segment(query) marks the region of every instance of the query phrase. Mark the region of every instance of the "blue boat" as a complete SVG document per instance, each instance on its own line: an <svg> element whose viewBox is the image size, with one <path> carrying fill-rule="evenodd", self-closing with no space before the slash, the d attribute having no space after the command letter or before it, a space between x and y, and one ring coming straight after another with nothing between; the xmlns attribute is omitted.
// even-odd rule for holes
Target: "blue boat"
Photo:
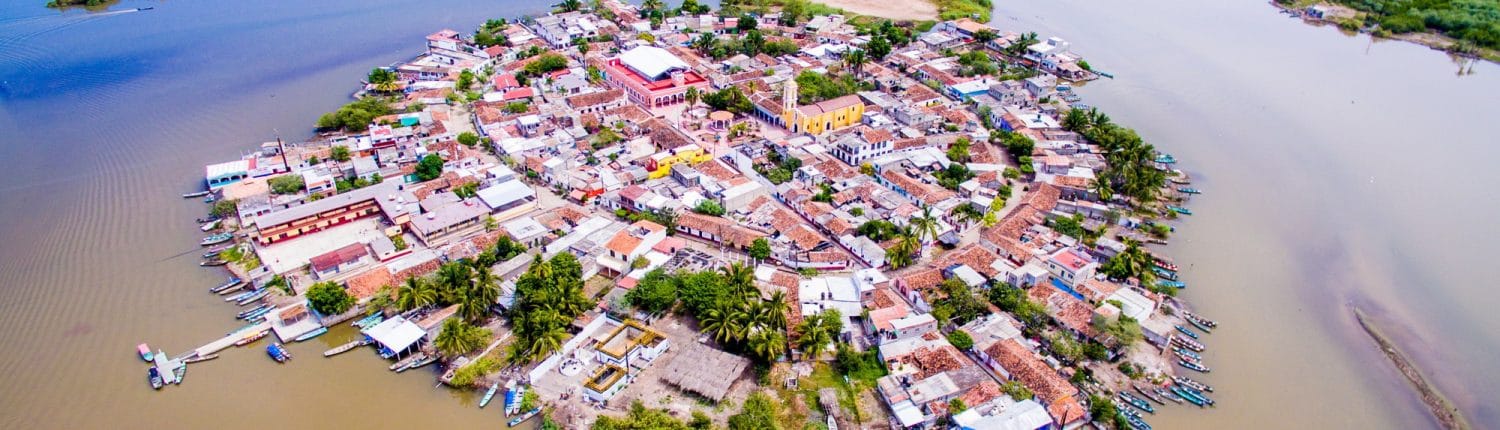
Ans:
<svg viewBox="0 0 1500 430"><path fill-rule="evenodd" d="M267 346L266 352L271 358L279 363L283 363L292 357L290 355L280 343L274 343Z"/></svg>
<svg viewBox="0 0 1500 430"><path fill-rule="evenodd" d="M1185 215L1193 215L1193 212L1187 208L1175 206L1167 206L1168 209L1174 212Z"/></svg>
<svg viewBox="0 0 1500 430"><path fill-rule="evenodd" d="M1186 288L1186 284L1182 282L1173 280L1158 280L1157 285L1162 286L1177 288Z"/></svg>
<svg viewBox="0 0 1500 430"><path fill-rule="evenodd" d="M1175 347L1171 349L1177 354L1185 356L1190 357L1197 360L1201 360L1203 358L1195 352L1182 348Z"/></svg>
<svg viewBox="0 0 1500 430"><path fill-rule="evenodd" d="M479 408L484 408L492 399L498 390L500 384L497 382L490 387L483 397L479 403Z"/></svg>
<svg viewBox="0 0 1500 430"><path fill-rule="evenodd" d="M1196 333L1180 325L1174 325L1176 330L1194 339L1199 339L1199 335Z"/></svg>
<svg viewBox="0 0 1500 430"><path fill-rule="evenodd" d="M319 328L309 332L305 333L294 338L294 341L301 342L309 340L315 338L328 332L328 329L325 327L319 327Z"/></svg>
<svg viewBox="0 0 1500 430"><path fill-rule="evenodd" d="M1153 272L1159 277L1167 280L1176 281L1178 280L1178 275L1174 272L1158 267L1152 267Z"/></svg>
<svg viewBox="0 0 1500 430"><path fill-rule="evenodd" d="M1183 385L1178 385L1185 393L1196 398L1205 405L1211 406L1215 404L1214 400L1206 396L1206 394L1202 391L1192 387Z"/></svg>
<svg viewBox="0 0 1500 430"><path fill-rule="evenodd" d="M372 314L365 317L352 323L351 326L359 327L363 329L374 324L378 324L378 322L383 320L384 316L381 312L380 313Z"/></svg>
<svg viewBox="0 0 1500 430"><path fill-rule="evenodd" d="M1212 370L1201 364L1181 359L1180 358L1177 362L1179 365L1185 368L1203 373L1208 373Z"/></svg>
<svg viewBox="0 0 1500 430"><path fill-rule="evenodd" d="M1161 154L1154 160L1158 163L1167 164L1172 164L1176 162L1175 157L1169 154Z"/></svg>
<svg viewBox="0 0 1500 430"><path fill-rule="evenodd" d="M1203 323L1196 319L1191 318L1187 318L1187 321L1195 327L1201 330L1205 333L1210 333L1212 328L1203 324Z"/></svg>
<svg viewBox="0 0 1500 430"><path fill-rule="evenodd" d="M1201 407L1207 404L1200 398L1177 386L1172 386L1170 389L1174 394L1190 403Z"/></svg>
<svg viewBox="0 0 1500 430"><path fill-rule="evenodd" d="M153 389L161 389L164 384L164 381L156 367L148 367L148 380Z"/></svg>
<svg viewBox="0 0 1500 430"><path fill-rule="evenodd" d="M238 285L244 281L236 277L231 277L225 282L208 290L212 293L217 293L224 290ZM212 258L210 257L204 257L207 258Z"/></svg>
<svg viewBox="0 0 1500 430"><path fill-rule="evenodd" d="M1154 407L1144 400L1123 392L1118 393L1118 397L1123 401L1134 407L1146 412L1154 414Z"/></svg>
<svg viewBox="0 0 1500 430"><path fill-rule="evenodd" d="M1145 422L1143 418L1136 416L1127 416L1127 421L1130 426L1135 430L1152 430L1152 428L1149 424Z"/></svg>
<svg viewBox="0 0 1500 430"><path fill-rule="evenodd" d="M1179 187L1177 190L1180 192L1187 194L1201 194L1202 192L1196 188L1186 187Z"/></svg>
<svg viewBox="0 0 1500 430"><path fill-rule="evenodd" d="M541 407L536 407L520 416L512 419L508 423L508 427L514 427L531 418L541 412Z"/></svg>

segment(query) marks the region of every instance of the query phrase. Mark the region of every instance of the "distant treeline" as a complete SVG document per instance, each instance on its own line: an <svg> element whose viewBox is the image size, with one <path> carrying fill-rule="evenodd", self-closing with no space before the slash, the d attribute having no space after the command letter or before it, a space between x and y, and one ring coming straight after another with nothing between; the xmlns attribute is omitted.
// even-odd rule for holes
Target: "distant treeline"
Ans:
<svg viewBox="0 0 1500 430"><path fill-rule="evenodd" d="M61 8L73 6L94 7L102 6L117 2L119 0L51 0L45 5L50 8Z"/></svg>
<svg viewBox="0 0 1500 430"><path fill-rule="evenodd" d="M1368 13L1367 24L1379 24L1380 28L1393 33L1406 33L1426 31L1436 32L1483 48L1500 49L1500 0L1333 0L1339 3Z"/></svg>

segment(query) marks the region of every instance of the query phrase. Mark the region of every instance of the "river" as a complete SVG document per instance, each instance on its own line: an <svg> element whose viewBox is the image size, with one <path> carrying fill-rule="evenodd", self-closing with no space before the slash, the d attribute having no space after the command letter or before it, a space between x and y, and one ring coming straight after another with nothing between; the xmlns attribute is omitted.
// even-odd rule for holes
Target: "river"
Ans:
<svg viewBox="0 0 1500 430"><path fill-rule="evenodd" d="M1202 412L1174 406L1150 419L1160 428L1422 428L1434 425L1406 385L1351 321L1348 302L1369 307L1476 423L1492 428L1500 412L1479 399L1498 397L1500 373L1490 370L1500 343L1500 295L1482 275L1487 245L1500 239L1495 222L1497 173L1484 163L1500 155L1486 136L1500 107L1500 69L1484 63L1466 77L1442 54L1403 42L1376 43L1287 19L1262 2L1022 0L998 5L996 26L1065 37L1098 68L1118 76L1080 89L1084 98L1179 158L1206 191L1168 250L1184 268L1188 299L1224 327L1206 338L1220 407ZM317 353L355 334L343 327L306 345L292 345L295 360L278 366L256 351L228 351L221 359L192 367L184 384L153 393L132 348L144 341L176 353L237 328L230 308L206 292L223 274L195 267L198 232L189 220L204 213L203 204L176 195L197 186L203 164L225 160L276 136L304 138L314 117L345 102L357 79L371 67L407 58L422 50L422 36L440 28L470 29L487 18L544 12L546 0L170 2L126 1L113 9L156 5L154 11L103 16L48 10L29 0L0 3L0 319L0 368L9 384L0 394L0 428L186 428L502 426L499 412L474 408L478 395L435 387L430 371L394 375L371 353L324 359Z"/></svg>

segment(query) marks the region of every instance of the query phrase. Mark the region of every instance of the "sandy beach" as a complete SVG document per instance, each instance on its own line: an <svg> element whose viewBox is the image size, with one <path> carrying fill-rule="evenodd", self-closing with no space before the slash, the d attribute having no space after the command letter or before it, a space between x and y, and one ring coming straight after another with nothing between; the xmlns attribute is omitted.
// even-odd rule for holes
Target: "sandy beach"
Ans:
<svg viewBox="0 0 1500 430"><path fill-rule="evenodd" d="M938 18L938 10L935 4L927 0L818 0L817 2L842 9L854 13L897 20L932 20Z"/></svg>

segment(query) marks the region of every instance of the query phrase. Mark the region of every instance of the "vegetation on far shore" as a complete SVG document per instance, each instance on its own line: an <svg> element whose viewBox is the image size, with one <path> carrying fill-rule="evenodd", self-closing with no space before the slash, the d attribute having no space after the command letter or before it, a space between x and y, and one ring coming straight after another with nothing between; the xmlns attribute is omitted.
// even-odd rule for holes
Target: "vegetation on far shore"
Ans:
<svg viewBox="0 0 1500 430"><path fill-rule="evenodd" d="M1500 63L1500 0L1428 0L1416 1L1394 0L1276 0L1277 6L1298 10L1317 4L1330 4L1353 9L1354 16L1327 17L1327 20L1348 31L1366 32L1376 37L1389 38L1400 38L1456 53L1477 56ZM1453 41L1445 46L1428 38L1404 36L1421 34L1434 35Z"/></svg>

